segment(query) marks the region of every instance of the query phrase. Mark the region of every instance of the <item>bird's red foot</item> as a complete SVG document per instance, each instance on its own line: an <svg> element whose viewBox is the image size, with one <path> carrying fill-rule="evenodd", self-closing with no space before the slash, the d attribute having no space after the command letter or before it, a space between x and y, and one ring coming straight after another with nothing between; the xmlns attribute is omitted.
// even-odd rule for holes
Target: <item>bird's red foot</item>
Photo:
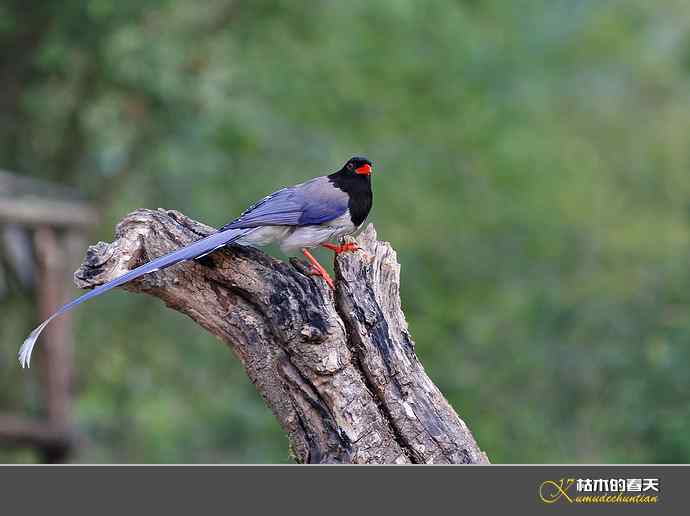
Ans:
<svg viewBox="0 0 690 516"><path fill-rule="evenodd" d="M310 274L322 277L331 289L335 290L334 282L326 270L307 249L303 249L302 251L312 265L312 268Z"/></svg>
<svg viewBox="0 0 690 516"><path fill-rule="evenodd" d="M336 245L329 243L325 243L321 246L328 249L333 250L336 254L340 254L346 252L354 252L360 249L356 243L346 243L342 245Z"/></svg>

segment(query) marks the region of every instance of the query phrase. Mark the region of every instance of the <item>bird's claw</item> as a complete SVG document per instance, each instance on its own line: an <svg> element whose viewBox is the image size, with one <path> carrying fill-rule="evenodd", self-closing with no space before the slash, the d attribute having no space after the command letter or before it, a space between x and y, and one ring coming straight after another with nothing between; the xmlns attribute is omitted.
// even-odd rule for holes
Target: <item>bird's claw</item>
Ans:
<svg viewBox="0 0 690 516"><path fill-rule="evenodd" d="M355 252L361 249L359 247L356 243L352 243L348 242L340 246L338 251L336 251L336 255L344 252Z"/></svg>
<svg viewBox="0 0 690 516"><path fill-rule="evenodd" d="M328 243L322 245L324 247L333 251L337 255L346 252L355 252L360 250L359 245L353 242L348 242L341 245L336 245Z"/></svg>

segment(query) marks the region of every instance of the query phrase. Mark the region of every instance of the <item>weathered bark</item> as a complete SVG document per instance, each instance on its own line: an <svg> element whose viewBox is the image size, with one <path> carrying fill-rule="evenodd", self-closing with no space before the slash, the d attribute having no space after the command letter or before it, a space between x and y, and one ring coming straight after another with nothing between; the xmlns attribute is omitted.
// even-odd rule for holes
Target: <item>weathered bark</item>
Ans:
<svg viewBox="0 0 690 516"><path fill-rule="evenodd" d="M186 263L149 275L124 287L130 291L147 293L161 299L170 307L185 314L229 345L237 354L254 384L287 433L296 461L307 463L489 463L468 429L424 371L416 355L400 304L399 289L400 268L391 245L379 241L371 224L357 239L361 252L340 254L335 263L337 291L333 294L321 279L306 275L304 263L294 258L289 265L252 248L235 246L216 252L199 263ZM138 210L125 218L117 227L116 241L90 247L82 267L74 274L77 285L84 288L97 286L138 265L209 234L214 230L173 211Z"/></svg>

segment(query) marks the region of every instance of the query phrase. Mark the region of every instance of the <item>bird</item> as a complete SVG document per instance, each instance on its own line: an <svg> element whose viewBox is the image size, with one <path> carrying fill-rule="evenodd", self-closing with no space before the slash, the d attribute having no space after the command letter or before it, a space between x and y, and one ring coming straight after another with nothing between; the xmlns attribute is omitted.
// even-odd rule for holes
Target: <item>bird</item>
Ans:
<svg viewBox="0 0 690 516"><path fill-rule="evenodd" d="M265 246L272 243L278 243L282 251L289 254L299 249L310 262L312 275L321 277L331 289L335 288L332 277L308 250L322 246L337 254L359 251L355 243L334 244L330 242L354 233L360 229L370 212L373 202L372 180L373 162L364 157L356 156L351 158L336 172L315 178L297 185L283 188L265 197L245 210L241 215L208 236L137 267L75 299L60 308L31 332L20 348L18 358L22 367L29 367L33 350L42 331L51 321L86 301L140 277L172 266L182 261L199 260L230 243L245 246Z"/></svg>

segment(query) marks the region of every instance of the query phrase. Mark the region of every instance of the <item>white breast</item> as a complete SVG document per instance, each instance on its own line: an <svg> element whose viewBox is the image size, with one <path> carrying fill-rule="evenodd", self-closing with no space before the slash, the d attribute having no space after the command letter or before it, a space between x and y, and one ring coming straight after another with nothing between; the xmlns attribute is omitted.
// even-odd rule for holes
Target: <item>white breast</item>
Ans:
<svg viewBox="0 0 690 516"><path fill-rule="evenodd" d="M283 238L280 245L282 251L288 253L303 248L311 248L316 247L330 240L339 238L355 232L357 228L353 224L348 210L345 214L325 224L304 226L297 227Z"/></svg>
<svg viewBox="0 0 690 516"><path fill-rule="evenodd" d="M293 228L288 226L263 226L250 231L244 236L237 240L237 244L248 246L265 246L277 241L284 239L287 234L291 232Z"/></svg>

